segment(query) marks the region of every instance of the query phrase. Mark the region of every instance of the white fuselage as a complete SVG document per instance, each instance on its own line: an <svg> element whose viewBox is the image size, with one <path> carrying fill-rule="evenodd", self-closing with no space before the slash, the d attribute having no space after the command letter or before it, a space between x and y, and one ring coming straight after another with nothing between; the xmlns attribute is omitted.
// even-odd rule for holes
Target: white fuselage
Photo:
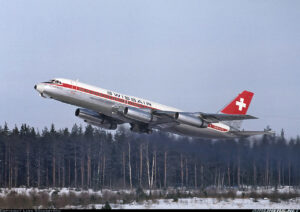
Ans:
<svg viewBox="0 0 300 212"><path fill-rule="evenodd" d="M182 112L179 109L163 105L155 102L132 96L120 94L120 93L111 91L72 80L59 78L60 79L55 79L60 83L40 83L35 86L36 90L44 97L48 97L66 103L93 110L110 117L117 118L114 113L113 107L119 105L129 106L131 107L148 109L168 111ZM160 130L178 134L198 137L219 138L226 138L235 137L230 132L230 127L222 122L209 124L207 128L199 128L184 124L180 124L172 127L160 128Z"/></svg>

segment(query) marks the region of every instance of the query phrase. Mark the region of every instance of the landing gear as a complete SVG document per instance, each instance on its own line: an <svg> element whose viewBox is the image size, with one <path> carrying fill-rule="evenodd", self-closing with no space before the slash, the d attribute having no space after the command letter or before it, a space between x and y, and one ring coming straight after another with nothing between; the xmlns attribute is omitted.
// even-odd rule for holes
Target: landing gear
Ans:
<svg viewBox="0 0 300 212"><path fill-rule="evenodd" d="M131 124L130 123L131 127L130 130L134 132L141 133L145 133L150 134L152 133L152 129L149 129L147 125Z"/></svg>

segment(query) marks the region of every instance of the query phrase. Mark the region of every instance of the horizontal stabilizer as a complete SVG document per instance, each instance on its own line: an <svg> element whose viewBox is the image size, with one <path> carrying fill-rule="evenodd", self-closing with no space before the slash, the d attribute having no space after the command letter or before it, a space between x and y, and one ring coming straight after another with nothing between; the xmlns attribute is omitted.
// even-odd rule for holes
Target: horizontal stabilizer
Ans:
<svg viewBox="0 0 300 212"><path fill-rule="evenodd" d="M245 137L257 135L273 135L276 133L273 131L267 130L269 131L232 131L231 133L239 137Z"/></svg>

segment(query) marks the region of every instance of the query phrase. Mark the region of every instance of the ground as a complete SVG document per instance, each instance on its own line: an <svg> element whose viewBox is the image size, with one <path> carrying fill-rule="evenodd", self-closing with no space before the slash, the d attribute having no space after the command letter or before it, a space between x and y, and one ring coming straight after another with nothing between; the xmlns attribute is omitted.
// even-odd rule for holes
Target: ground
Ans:
<svg viewBox="0 0 300 212"><path fill-rule="evenodd" d="M46 189L28 188L0 188L0 201L3 205L0 204L0 208L14 208L17 204L13 202L12 206L8 205L4 202L6 197L12 198L11 194L14 193L13 198L23 199L19 196L26 196L30 197L25 201L32 201L34 195L46 194L46 201L41 200L39 203L37 200L28 207L39 208L60 208L73 209L85 208L89 209L93 208L97 209L101 209L106 198L118 197L119 199L114 198L114 203L110 202L110 206L114 209L300 209L300 189L287 187L272 188L256 188L255 191L258 195L263 193L268 194L274 193L275 189L278 194L287 194L291 192L297 195L284 200L280 198L268 198L261 196L254 198L247 197L247 194L254 191L252 187L245 187L242 189L235 189L235 197L222 197L224 196L201 198L203 197L175 198L177 197L170 198L165 194L174 194L179 191L174 189L162 190L155 190L151 193L164 193L165 199L164 197L148 200L140 201L136 202L135 190L109 190L95 191L91 189L85 190L81 190L73 188L50 188ZM133 195L128 203L123 204L126 195ZM194 192L193 190L182 190L179 192L186 193ZM228 188L228 190L224 189L220 192L226 193L234 188ZM145 194L149 195L150 191L148 190L144 190ZM98 204L101 200L103 204ZM22 208L22 204L17 206ZM94 194L94 200L91 198ZM77 203L72 205L73 202ZM80 201L83 201L82 205Z"/></svg>

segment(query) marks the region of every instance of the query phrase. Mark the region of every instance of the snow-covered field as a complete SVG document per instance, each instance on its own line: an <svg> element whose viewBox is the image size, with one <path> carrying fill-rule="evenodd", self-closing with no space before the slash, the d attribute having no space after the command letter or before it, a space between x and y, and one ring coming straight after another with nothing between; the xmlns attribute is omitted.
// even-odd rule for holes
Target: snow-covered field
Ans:
<svg viewBox="0 0 300 212"><path fill-rule="evenodd" d="M58 191L58 195L67 194L69 194L71 191L75 193L75 194L79 194L83 192L87 192L93 194L97 194L101 195L103 193L99 191L93 191L92 189L86 190L78 190L67 188L61 188L57 189L51 188L47 189L29 188L22 187L20 188L0 188L0 197L4 197L9 193L11 192L15 192L19 194L25 194L30 195L30 193L35 192L46 192L51 196L53 192Z"/></svg>
<svg viewBox="0 0 300 212"><path fill-rule="evenodd" d="M230 200L232 199L224 200L218 200L214 198L189 198L187 199L179 199L178 202L175 202L171 199L163 199L165 200L160 199L153 203L152 201L145 201L142 203L136 203L136 202L129 204L111 204L112 209L300 209L300 198L286 202L274 203L267 199L258 199L257 202L254 202L253 199L238 199ZM102 205L94 205L94 208L98 209L102 207Z"/></svg>
<svg viewBox="0 0 300 212"><path fill-rule="evenodd" d="M228 198L227 199L221 198L201 198L197 197L191 198L180 198L175 203L174 199L159 199L140 202L134 202L126 204L114 204L110 203L110 206L114 209L300 209L300 197L295 198L285 201L279 199L277 203L267 198L260 198L256 199L248 198L242 198L243 194L252 192L253 188L245 188L242 190L236 190L236 196L234 199ZM86 190L79 190L72 188L65 188L55 189L51 188L47 189L25 188L0 188L0 197L4 197L13 191L19 194L25 194L29 196L34 192L47 192L50 198L54 191L57 195L70 194L71 192L77 195L84 193L92 194L102 196L107 192L116 194L121 192L126 193L134 193L136 190L122 190L114 191L110 190L94 191L92 189ZM65 206L64 208L72 208L76 209L83 208L90 208L101 209L104 204L90 204L83 207L78 205L74 206L70 205ZM288 188L287 186L278 188L276 192L281 193L296 192L300 193L299 189ZM270 193L274 192L274 188L264 189L266 188L257 188L254 192L261 193ZM145 190L145 194L149 194L149 190Z"/></svg>
<svg viewBox="0 0 300 212"><path fill-rule="evenodd" d="M128 193L136 191L134 190L125 189L115 190L104 189L101 191L94 191L93 189L81 190L73 188L49 188L43 189L33 188L19 187L17 188L0 188L0 197L2 197L13 191L17 192L19 194L25 194L29 195L32 192L47 192L50 196L54 191L58 191L59 196L60 195L65 194L69 194L69 192L73 192L77 194L79 194L83 192L86 192L90 194L96 194L101 195L105 192L117 193L118 192L123 192ZM274 192L275 188L273 187L268 188L260 187L255 188L249 187L244 186L244 189L228 188L227 191L232 190L235 190L237 196L242 196L242 193L249 193L253 191L257 193L270 193ZM277 187L277 192L280 193L296 192L300 193L300 188L295 188L287 186ZM180 190L182 194L183 193L187 193L195 191L196 190L184 190ZM149 195L150 191L150 190L145 189L144 192ZM224 190L219 190L220 193L225 192L226 192L226 190L222 189ZM170 189L167 191L176 191L176 189ZM158 192L161 190L152 190L152 192ZM210 188L206 188L209 190ZM213 190L215 188L211 188Z"/></svg>

